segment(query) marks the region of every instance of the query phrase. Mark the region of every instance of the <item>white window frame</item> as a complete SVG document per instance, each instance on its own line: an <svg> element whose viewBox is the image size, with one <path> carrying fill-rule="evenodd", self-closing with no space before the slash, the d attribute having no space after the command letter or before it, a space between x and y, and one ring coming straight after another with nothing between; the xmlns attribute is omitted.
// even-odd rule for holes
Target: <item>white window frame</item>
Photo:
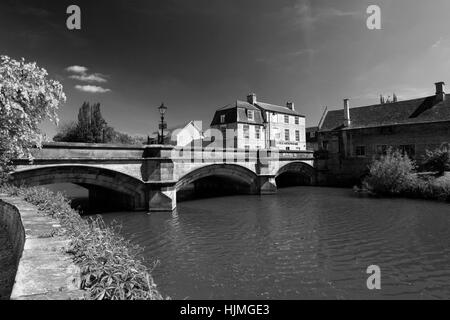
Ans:
<svg viewBox="0 0 450 320"><path fill-rule="evenodd" d="M220 123L225 123L225 116L227 115L223 114L221 115L220 116Z"/></svg>
<svg viewBox="0 0 450 320"><path fill-rule="evenodd" d="M250 126L248 124L244 124L243 127L243 133L244 139L249 139L250 135ZM246 129L247 127L247 131Z"/></svg>
<svg viewBox="0 0 450 320"><path fill-rule="evenodd" d="M284 129L284 137L285 141L290 141L290 130L288 129ZM286 134L288 137L288 139L286 139Z"/></svg>
<svg viewBox="0 0 450 320"><path fill-rule="evenodd" d="M254 121L254 110L247 110L247 116L248 120L253 121Z"/></svg>

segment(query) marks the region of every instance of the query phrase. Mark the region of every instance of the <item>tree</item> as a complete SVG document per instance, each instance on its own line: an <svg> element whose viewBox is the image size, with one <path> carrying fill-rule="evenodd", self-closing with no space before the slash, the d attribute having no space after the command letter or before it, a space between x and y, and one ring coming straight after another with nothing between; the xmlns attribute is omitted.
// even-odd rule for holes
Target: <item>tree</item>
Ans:
<svg viewBox="0 0 450 320"><path fill-rule="evenodd" d="M394 103L398 101L398 99L395 93L393 93L393 101Z"/></svg>
<svg viewBox="0 0 450 320"><path fill-rule="evenodd" d="M26 62L23 58L19 61L13 59L3 54L0 58L0 175L5 175L10 168L11 163L11 159L25 155L31 158L29 148L35 146L40 147L42 142L42 135L39 129L39 124L44 120L50 120L58 123L58 118L56 112L59 106L66 101L66 97L63 91L63 86L57 81L48 78L48 74L46 70L40 67L34 62Z"/></svg>
<svg viewBox="0 0 450 320"><path fill-rule="evenodd" d="M132 144L145 144L146 140L142 137L129 135L129 134L116 131L113 127L107 125L107 123L102 116L99 103L91 105L85 101L80 108L78 115L78 122L72 122L66 123L60 126L57 133L53 139L54 141L63 142L105 143Z"/></svg>
<svg viewBox="0 0 450 320"><path fill-rule="evenodd" d="M57 134L53 137L53 141L60 142L77 142L78 140L78 126L77 122L73 121L71 122L67 122L60 125L59 125Z"/></svg>
<svg viewBox="0 0 450 320"><path fill-rule="evenodd" d="M105 138L107 127L107 123L102 116L99 102L91 106L88 102L84 102L79 110L78 117L78 121L76 124L76 128L71 127L69 131L67 127L61 127L54 139L54 141L76 142L95 143L102 143L107 142Z"/></svg>

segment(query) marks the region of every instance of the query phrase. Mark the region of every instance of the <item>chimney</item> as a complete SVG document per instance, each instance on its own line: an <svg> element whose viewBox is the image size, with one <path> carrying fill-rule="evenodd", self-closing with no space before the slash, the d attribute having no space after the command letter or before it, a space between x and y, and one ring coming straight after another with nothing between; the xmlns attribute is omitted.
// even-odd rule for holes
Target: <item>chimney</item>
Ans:
<svg viewBox="0 0 450 320"><path fill-rule="evenodd" d="M286 105L287 108L293 111L295 110L295 106L293 102L287 102Z"/></svg>
<svg viewBox="0 0 450 320"><path fill-rule="evenodd" d="M253 105L254 104L257 102L256 95L255 93L250 93L252 94L247 95L247 102Z"/></svg>
<svg viewBox="0 0 450 320"><path fill-rule="evenodd" d="M351 122L350 113L349 99L344 99L344 126L346 127L350 126Z"/></svg>
<svg viewBox="0 0 450 320"><path fill-rule="evenodd" d="M445 100L445 95L446 97L445 90L445 83L443 82L437 82L436 84L435 82L436 90L436 99L440 102Z"/></svg>

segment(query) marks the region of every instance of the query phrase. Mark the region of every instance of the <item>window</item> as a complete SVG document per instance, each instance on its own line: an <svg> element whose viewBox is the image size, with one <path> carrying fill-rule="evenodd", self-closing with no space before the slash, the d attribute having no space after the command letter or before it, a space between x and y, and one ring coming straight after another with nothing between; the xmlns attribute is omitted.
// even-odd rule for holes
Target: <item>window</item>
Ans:
<svg viewBox="0 0 450 320"><path fill-rule="evenodd" d="M244 147L247 152L250 148L249 145L245 145L245 147Z"/></svg>
<svg viewBox="0 0 450 320"><path fill-rule="evenodd" d="M414 158L415 156L415 145L400 145L399 148L400 152L404 155L406 155L410 158Z"/></svg>
<svg viewBox="0 0 450 320"><path fill-rule="evenodd" d="M226 128L221 128L222 140L225 141L226 139Z"/></svg>
<svg viewBox="0 0 450 320"><path fill-rule="evenodd" d="M248 120L254 121L252 120L254 120L254 111L252 110L247 110L247 114Z"/></svg>
<svg viewBox="0 0 450 320"><path fill-rule="evenodd" d="M298 125L299 123L299 118L297 115L295 118L295 124Z"/></svg>
<svg viewBox="0 0 450 320"><path fill-rule="evenodd" d="M220 115L220 121L221 123L225 123L225 115Z"/></svg>
<svg viewBox="0 0 450 320"><path fill-rule="evenodd" d="M329 142L327 141L323 141L322 144L322 149L324 150L328 150L329 144Z"/></svg>
<svg viewBox="0 0 450 320"><path fill-rule="evenodd" d="M362 157L366 156L366 153L365 146L356 146L356 152L355 152L357 157Z"/></svg>
<svg viewBox="0 0 450 320"><path fill-rule="evenodd" d="M289 122L289 117L290 116L286 115L284 117L284 123L288 124Z"/></svg>
<svg viewBox="0 0 450 320"><path fill-rule="evenodd" d="M286 147L286 151L289 151L290 149L290 147Z"/></svg>
<svg viewBox="0 0 450 320"><path fill-rule="evenodd" d="M379 155L386 155L388 146L386 145L377 145L376 148L376 153Z"/></svg>
<svg viewBox="0 0 450 320"><path fill-rule="evenodd" d="M256 139L260 139L260 128L259 127L255 127L255 137Z"/></svg>
<svg viewBox="0 0 450 320"><path fill-rule="evenodd" d="M310 134L310 138L315 138L315 133L316 132L312 131L308 134Z"/></svg>
<svg viewBox="0 0 450 320"><path fill-rule="evenodd" d="M298 143L300 140L300 132L301 131L297 130L295 132L295 139Z"/></svg>
<svg viewBox="0 0 450 320"><path fill-rule="evenodd" d="M249 125L244 124L243 126L244 138L248 139L249 137Z"/></svg>
<svg viewBox="0 0 450 320"><path fill-rule="evenodd" d="M289 129L285 129L284 135L285 141L289 141L290 139L290 134Z"/></svg>

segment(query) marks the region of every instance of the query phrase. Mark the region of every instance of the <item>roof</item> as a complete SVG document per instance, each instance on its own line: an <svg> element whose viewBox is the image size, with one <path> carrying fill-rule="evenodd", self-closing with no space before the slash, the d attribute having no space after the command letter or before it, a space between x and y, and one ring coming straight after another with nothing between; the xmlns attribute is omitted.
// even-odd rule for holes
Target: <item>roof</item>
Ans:
<svg viewBox="0 0 450 320"><path fill-rule="evenodd" d="M237 100L236 102L225 106L217 110L214 115L211 126L216 125L234 123L238 122L241 123L246 123L250 124L263 125L263 117L261 113L261 110L253 105L246 102ZM254 110L254 120L250 120L248 119L246 110ZM223 124L220 120L220 115L225 115L225 121Z"/></svg>
<svg viewBox="0 0 450 320"><path fill-rule="evenodd" d="M244 101L236 100L235 102L227 105L217 110L217 111L222 110L231 109L236 107L259 111L260 110L253 105L249 103Z"/></svg>
<svg viewBox="0 0 450 320"><path fill-rule="evenodd" d="M315 132L319 130L319 127L315 126L313 127L309 127L305 128L305 131L308 132Z"/></svg>
<svg viewBox="0 0 450 320"><path fill-rule="evenodd" d="M344 127L344 113L343 109L328 111L320 127L320 131L329 131L343 129L357 129L361 128L382 126L406 124L411 124L442 121L450 121L450 96L448 93L443 101L436 100L436 96L432 96L392 103L380 104L354 108L350 108L350 113L351 123L349 127Z"/></svg>
<svg viewBox="0 0 450 320"><path fill-rule="evenodd" d="M305 117L296 111L290 109L285 106L283 106L275 105L257 101L255 104L257 106L266 111L274 112L303 117Z"/></svg>

